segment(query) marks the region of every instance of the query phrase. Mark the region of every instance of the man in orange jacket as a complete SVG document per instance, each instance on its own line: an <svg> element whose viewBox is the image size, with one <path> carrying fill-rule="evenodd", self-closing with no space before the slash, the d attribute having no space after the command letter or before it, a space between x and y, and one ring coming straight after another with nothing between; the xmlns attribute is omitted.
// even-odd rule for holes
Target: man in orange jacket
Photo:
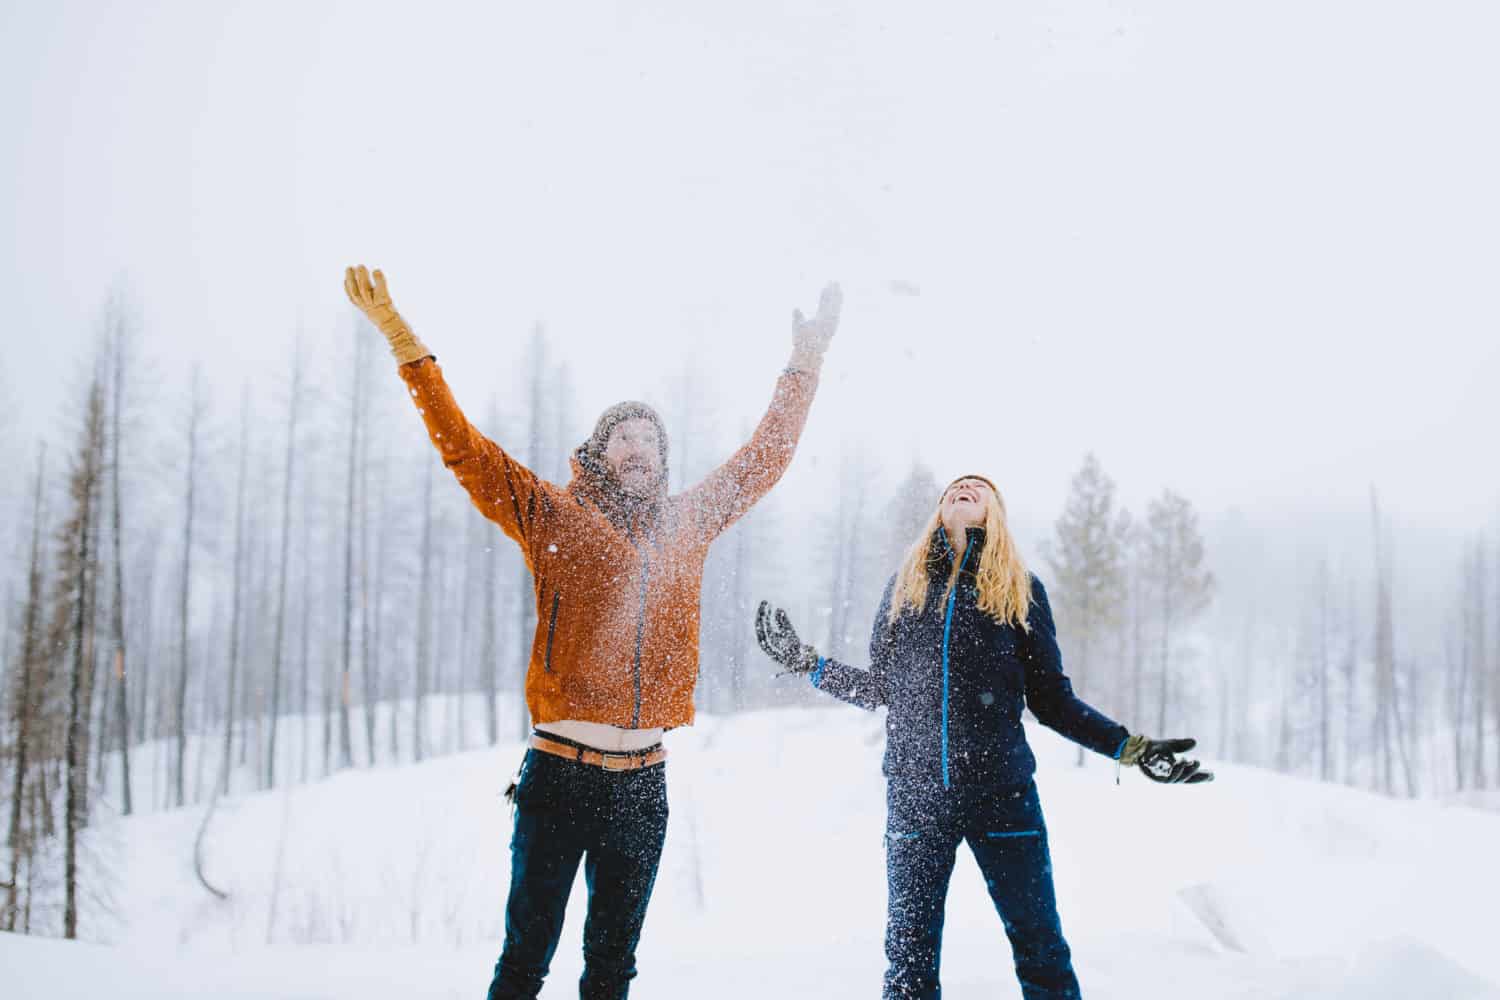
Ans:
<svg viewBox="0 0 1500 1000"><path fill-rule="evenodd" d="M394 309L381 271L346 270L346 294L386 336L434 445L478 509L520 545L533 578L538 621L525 686L534 731L519 780L505 943L489 991L490 1000L537 997L555 950L578 864L584 864L589 893L580 995L585 1000L624 998L635 973L634 955L661 854L667 815L662 733L693 721L703 565L711 542L775 485L791 461L815 392L823 356L837 328L842 296L836 284L825 288L813 319L794 311L792 352L764 417L748 442L702 482L676 497L667 495L668 437L657 413L641 402L620 403L602 414L591 436L572 453L572 479L565 487L543 481L470 425L448 389L434 357Z"/></svg>

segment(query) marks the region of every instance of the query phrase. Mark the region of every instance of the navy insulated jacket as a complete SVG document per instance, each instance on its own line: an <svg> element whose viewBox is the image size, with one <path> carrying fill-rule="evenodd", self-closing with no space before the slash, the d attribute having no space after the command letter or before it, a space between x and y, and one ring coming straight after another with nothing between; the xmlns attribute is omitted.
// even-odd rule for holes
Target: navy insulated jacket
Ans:
<svg viewBox="0 0 1500 1000"><path fill-rule="evenodd" d="M977 606L976 568L985 537L983 528L968 528L962 567L953 591L947 589L955 554L942 527L934 535L928 558L929 586L925 609L919 614L908 608L893 625L886 624L895 580L888 583L873 630L868 671L823 658L810 678L817 688L867 710L887 705L887 745L882 769L888 777L935 779L947 786L980 783L1010 786L1026 785L1035 771L1035 759L1025 739L1021 710L1028 707L1040 722L1098 754L1116 757L1129 731L1077 698L1062 668L1053 619L1043 584L1032 575L1028 632L1012 624L999 624Z"/></svg>

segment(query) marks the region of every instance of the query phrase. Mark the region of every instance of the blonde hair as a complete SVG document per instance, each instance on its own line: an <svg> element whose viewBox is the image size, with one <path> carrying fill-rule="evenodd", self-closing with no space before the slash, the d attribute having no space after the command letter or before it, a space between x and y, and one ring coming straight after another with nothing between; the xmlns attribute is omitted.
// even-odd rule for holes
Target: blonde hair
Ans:
<svg viewBox="0 0 1500 1000"><path fill-rule="evenodd" d="M978 607L999 623L1016 625L1029 633L1030 573L1021 558L1007 525L1004 503L998 491L992 488L985 503L984 529L985 539L980 554L977 575ZM929 584L928 559L930 548L941 526L941 497L938 507L908 551L896 576L887 623L892 626L908 607L920 614L925 608ZM956 561L948 581L948 592L956 585L960 566Z"/></svg>

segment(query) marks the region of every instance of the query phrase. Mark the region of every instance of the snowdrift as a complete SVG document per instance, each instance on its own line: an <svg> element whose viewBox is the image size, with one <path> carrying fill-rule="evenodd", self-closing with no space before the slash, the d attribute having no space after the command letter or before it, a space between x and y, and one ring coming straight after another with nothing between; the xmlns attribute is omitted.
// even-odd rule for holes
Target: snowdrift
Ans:
<svg viewBox="0 0 1500 1000"><path fill-rule="evenodd" d="M1400 802L1248 768L1215 766L1220 780L1202 788L1158 787L1101 759L1075 768L1072 748L1045 730L1033 729L1063 920L1086 996L1108 1000L1223 997L1500 1000L1493 902L1499 895L1500 816L1459 805ZM206 872L231 898L215 901L196 881L190 864L199 808L119 820L97 832L99 853L114 860L109 915L98 901L84 915L95 944L0 937L7 996L406 998L482 996L500 942L508 874L509 814L499 794L521 757L519 744L401 767L344 773L326 782L223 800L205 842ZM644 998L867 997L879 995L884 910L882 720L842 706L709 718L669 737L671 816L666 855L642 946L636 994ZM962 851L949 901L944 958L945 997L1018 997L1005 938L971 859ZM583 900L581 878L545 996L576 996Z"/></svg>

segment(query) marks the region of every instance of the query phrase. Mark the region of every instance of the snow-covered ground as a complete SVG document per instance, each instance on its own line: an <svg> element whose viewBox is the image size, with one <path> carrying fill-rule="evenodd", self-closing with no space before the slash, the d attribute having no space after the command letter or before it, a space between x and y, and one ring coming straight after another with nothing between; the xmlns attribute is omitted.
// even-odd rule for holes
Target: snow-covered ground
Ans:
<svg viewBox="0 0 1500 1000"><path fill-rule="evenodd" d="M1462 806L1400 802L1247 768L1217 766L1219 781L1203 788L1157 787L1102 760L1076 769L1071 748L1044 730L1033 729L1062 914L1086 996L1096 1000L1317 997L1368 1000L1500 1000L1500 955L1493 902L1500 897L1500 873L1490 860L1500 837L1500 815ZM406 766L344 773L326 782L224 800L205 843L208 877L231 895L216 901L195 880L190 863L200 807L120 820L101 832L94 851L115 869L109 918L95 905L84 913L98 944L0 936L1 994L10 997L481 997L499 946L508 873L509 815L499 794L521 754L513 745ZM666 855L640 952L636 995L645 998L875 997L883 968L883 791L880 720L850 708L712 717L670 737L671 820ZM962 852L949 899L943 994L953 1000L1018 996L1005 938L971 859ZM583 898L580 880L545 997L576 996Z"/></svg>

